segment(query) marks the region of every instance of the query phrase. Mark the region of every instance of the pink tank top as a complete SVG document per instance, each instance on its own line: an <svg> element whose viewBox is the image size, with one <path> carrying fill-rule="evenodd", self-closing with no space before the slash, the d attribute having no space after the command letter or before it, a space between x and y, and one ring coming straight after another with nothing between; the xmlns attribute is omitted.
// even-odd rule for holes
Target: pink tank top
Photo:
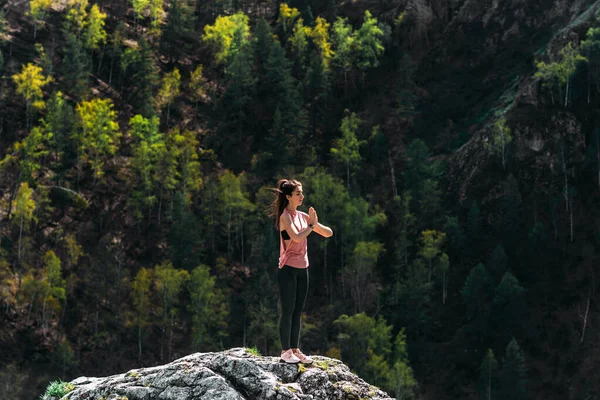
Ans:
<svg viewBox="0 0 600 400"><path fill-rule="evenodd" d="M279 235L280 241L280 246L279 269L286 265L297 268L308 268L309 264L307 252L307 239L305 238L299 242L292 241L290 240L286 249L286 244L280 233ZM308 214L297 210L295 213L291 213L286 209L284 209L283 213L287 213L291 216L292 222L298 232L302 231L308 227Z"/></svg>

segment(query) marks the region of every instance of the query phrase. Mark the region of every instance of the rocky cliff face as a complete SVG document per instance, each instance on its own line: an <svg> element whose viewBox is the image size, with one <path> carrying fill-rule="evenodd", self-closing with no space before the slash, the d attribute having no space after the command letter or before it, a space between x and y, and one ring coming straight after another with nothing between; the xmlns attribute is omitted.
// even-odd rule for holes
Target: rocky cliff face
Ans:
<svg viewBox="0 0 600 400"><path fill-rule="evenodd" d="M113 399L144 400L158 399L163 400L182 400L205 399L217 400L270 399L333 399L391 399L388 395L350 372L349 368L338 360L324 357L315 357L315 364L307 366L291 365L280 363L276 357L255 356L240 347L226 351L213 353L195 353L162 366L136 369L123 374L100 378L80 377L71 382L76 388L63 398L70 400Z"/></svg>

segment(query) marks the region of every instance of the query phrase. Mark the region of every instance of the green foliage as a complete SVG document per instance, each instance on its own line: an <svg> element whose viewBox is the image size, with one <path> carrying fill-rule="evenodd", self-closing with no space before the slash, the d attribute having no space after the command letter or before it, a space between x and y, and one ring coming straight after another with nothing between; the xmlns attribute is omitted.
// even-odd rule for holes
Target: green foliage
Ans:
<svg viewBox="0 0 600 400"><path fill-rule="evenodd" d="M377 21L367 9L364 15L364 20L362 25L355 33L355 40L354 44L356 48L357 67L363 71L369 68L377 67L379 64L379 59L383 53L384 49L381 41L383 34L383 32L379 26Z"/></svg>
<svg viewBox="0 0 600 400"><path fill-rule="evenodd" d="M190 4L188 0L171 0L169 6L167 22L162 33L161 42L161 46L162 52L168 55L171 60L178 61L190 48L194 33L193 26L193 19L194 7Z"/></svg>
<svg viewBox="0 0 600 400"><path fill-rule="evenodd" d="M513 337L506 348L503 363L503 369L501 377L502 398L508 398L518 400L525 400L527 397L527 370L525 357L514 337Z"/></svg>
<svg viewBox="0 0 600 400"><path fill-rule="evenodd" d="M37 25L43 25L47 12L51 9L52 5L52 0L30 0L29 4L30 8L30 12L25 13L32 18Z"/></svg>
<svg viewBox="0 0 600 400"><path fill-rule="evenodd" d="M62 66L62 76L64 77L63 88L63 92L68 93L80 100L85 98L88 92L88 79L91 62L90 54L84 49L83 44L77 33L68 33L66 37L66 44L63 55Z"/></svg>
<svg viewBox="0 0 600 400"><path fill-rule="evenodd" d="M106 43L107 34L104 29L105 21L107 14L101 12L97 4L94 4L91 8L88 15L88 19L86 22L83 37L83 42L86 48L93 49L98 49L101 43Z"/></svg>
<svg viewBox="0 0 600 400"><path fill-rule="evenodd" d="M419 251L419 255L429 264L429 279L430 281L433 271L433 260L439 257L441 258L443 253L442 254L441 248L445 240L446 234L441 232L433 230L426 230L421 233L420 242L421 240L421 247Z"/></svg>
<svg viewBox="0 0 600 400"><path fill-rule="evenodd" d="M158 69L155 63L155 58L150 45L143 37L139 40L137 48L133 49L127 49L124 53L121 62L121 66L124 71L130 70L134 71L129 81L132 85L129 94L129 98L134 105L136 112L147 118L154 116L153 99L153 91L159 80Z"/></svg>
<svg viewBox="0 0 600 400"><path fill-rule="evenodd" d="M478 384L478 390L481 400L489 400L498 398L499 388L498 364L491 349L488 349L486 355L485 355L480 367L480 378Z"/></svg>
<svg viewBox="0 0 600 400"><path fill-rule="evenodd" d="M356 136L356 135L360 121L354 112L349 115L348 111L341 124L340 130L342 134L342 137L334 141L334 147L331 148L331 152L336 159L341 163L345 165L348 190L350 187L350 176L351 164L353 169L360 168L361 157L359 152L360 146L366 143L365 141L359 141Z"/></svg>
<svg viewBox="0 0 600 400"><path fill-rule="evenodd" d="M117 120L117 114L113 109L113 104L111 99L95 99L90 101L85 101L77 105L76 109L79 128L75 135L77 142L80 162L88 162L91 166L93 170L95 179L103 176L103 170L104 160L106 156L113 155L119 147L119 140L121 136Z"/></svg>
<svg viewBox="0 0 600 400"><path fill-rule="evenodd" d="M471 271L467 277L461 292L462 296L467 307L469 318L475 318L484 314L487 300L490 298L490 294L492 287L492 283L484 265L479 262Z"/></svg>
<svg viewBox="0 0 600 400"><path fill-rule="evenodd" d="M65 33L74 35L79 36L87 25L86 19L88 15L87 9L88 5L88 0L68 0L66 11L66 16L64 24L64 29Z"/></svg>
<svg viewBox="0 0 600 400"><path fill-rule="evenodd" d="M36 109L42 109L46 106L43 100L43 94L42 89L53 80L52 77L47 77L43 75L42 68L33 64L29 63L27 65L23 65L21 72L12 76L13 81L16 85L16 92L24 97L26 101L27 107L28 126L29 126L30 116L30 107L32 106Z"/></svg>
<svg viewBox="0 0 600 400"><path fill-rule="evenodd" d="M386 321L381 316L376 319L362 313L352 316L343 315L334 321L334 325L338 326L340 331L338 339L341 345L342 358L357 374L373 384L380 386L389 392L396 394L397 398L413 399L415 395L414 391L416 384L409 362L407 348L405 329L401 329L392 343L392 327L387 325Z"/></svg>
<svg viewBox="0 0 600 400"><path fill-rule="evenodd" d="M534 78L541 81L550 88L551 94L554 86L558 86L560 88L565 87L564 92L564 106L567 107L570 93L570 79L576 70L578 64L581 62L587 61L587 59L579 53L577 49L574 49L572 43L569 42L560 52L561 61L548 64L542 61L536 63L537 71L534 75Z"/></svg>
<svg viewBox="0 0 600 400"><path fill-rule="evenodd" d="M457 217L453 217L447 216L443 227L443 231L445 232L448 239L449 246L452 255L456 256L460 256L463 249L464 249L466 238L461 225Z"/></svg>
<svg viewBox="0 0 600 400"><path fill-rule="evenodd" d="M249 18L242 11L230 16L218 16L214 25L205 25L202 40L207 43L213 45L216 49L215 60L218 65L231 59L235 52L239 51L240 47L247 44L250 36L249 25ZM234 35L239 35L238 44L234 46Z"/></svg>
<svg viewBox="0 0 600 400"><path fill-rule="evenodd" d="M73 133L76 124L74 111L72 106L66 101L62 92L58 91L53 93L47 103L47 112L45 116L42 120L43 129L49 142L48 149L54 155L53 160L52 169L59 174L59 181L62 176L63 171L68 167L67 163L70 152L74 150L71 145L68 139Z"/></svg>
<svg viewBox="0 0 600 400"><path fill-rule="evenodd" d="M254 346L250 348L248 347L246 347L245 350L252 355L257 356L257 357L262 355L261 354L259 350L256 346Z"/></svg>
<svg viewBox="0 0 600 400"><path fill-rule="evenodd" d="M162 80L162 84L157 95L155 99L155 105L158 110L162 109L166 104L168 109L167 114L167 126L169 122L171 104L175 98L179 95L180 91L181 80L181 76L178 69L176 67L172 72L165 74Z"/></svg>
<svg viewBox="0 0 600 400"><path fill-rule="evenodd" d="M506 158L508 145L512 142L511 130L506 124L506 120L502 118L496 121L493 126L492 133L491 137L485 141L484 145L491 153L500 154L501 156L503 169L507 168L506 167Z"/></svg>
<svg viewBox="0 0 600 400"><path fill-rule="evenodd" d="M205 265L200 265L191 272L188 284L188 290L190 294L190 301L188 305L188 309L192 314L192 323L193 341L195 348L199 350L206 349L223 348L223 341L227 336L227 320L229 312L227 303L222 292L215 285L215 277L211 275L209 267Z"/></svg>
<svg viewBox="0 0 600 400"><path fill-rule="evenodd" d="M36 125L23 140L14 144L13 150L16 154L12 155L18 157L21 176L21 180L26 181L34 185L39 177L42 166L41 163L43 158L48 154L47 143L47 139L51 137L40 127Z"/></svg>
<svg viewBox="0 0 600 400"><path fill-rule="evenodd" d="M350 264L345 268L345 280L348 284L354 304L354 309L356 313L364 312L373 310L377 300L378 286L373 278L376 275L374 270L380 257L384 251L384 244L376 242L367 242L361 241L356 244Z"/></svg>
<svg viewBox="0 0 600 400"><path fill-rule="evenodd" d="M68 382L64 382L60 380L50 382L46 389L45 393L39 397L43 400L48 400L51 398L55 398L60 399L70 392L74 390L75 386Z"/></svg>

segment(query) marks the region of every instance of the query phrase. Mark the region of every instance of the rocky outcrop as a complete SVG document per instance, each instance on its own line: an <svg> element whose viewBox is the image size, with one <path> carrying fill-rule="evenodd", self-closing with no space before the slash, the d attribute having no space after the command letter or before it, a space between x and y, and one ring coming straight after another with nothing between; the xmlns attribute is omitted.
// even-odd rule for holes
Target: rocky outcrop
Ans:
<svg viewBox="0 0 600 400"><path fill-rule="evenodd" d="M349 368L339 360L317 356L312 366L280 364L277 357L255 356L241 347L221 352L209 353L195 353L161 366L131 370L126 373L102 378L94 378L80 377L71 382L76 388L62 399L69 400L114 400L118 399L137 400L181 400L204 399L216 400L303 399L391 399L388 395L350 372Z"/></svg>

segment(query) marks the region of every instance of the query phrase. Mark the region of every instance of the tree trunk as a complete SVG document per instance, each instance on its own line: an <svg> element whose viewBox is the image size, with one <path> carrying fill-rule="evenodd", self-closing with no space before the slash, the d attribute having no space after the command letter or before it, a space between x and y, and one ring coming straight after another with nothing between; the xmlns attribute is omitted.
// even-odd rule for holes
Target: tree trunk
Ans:
<svg viewBox="0 0 600 400"><path fill-rule="evenodd" d="M392 162L391 153L389 149L388 150L388 159L390 167L392 188L393 196L397 198L398 193L397 192L397 187L395 177L395 172L394 167Z"/></svg>

